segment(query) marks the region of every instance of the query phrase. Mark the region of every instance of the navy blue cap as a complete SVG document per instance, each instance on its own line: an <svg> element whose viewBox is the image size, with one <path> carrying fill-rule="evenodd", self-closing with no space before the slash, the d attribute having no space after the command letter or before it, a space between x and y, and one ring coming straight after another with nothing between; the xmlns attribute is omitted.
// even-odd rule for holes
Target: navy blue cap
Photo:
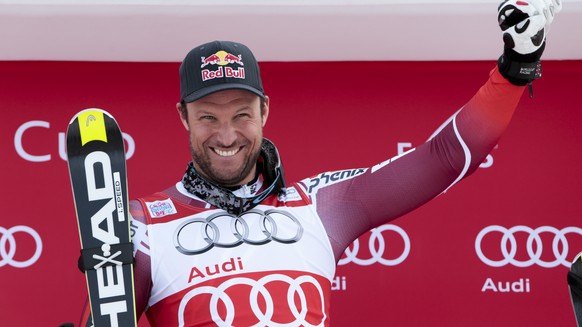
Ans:
<svg viewBox="0 0 582 327"><path fill-rule="evenodd" d="M196 47L187 54L180 67L180 86L181 100L187 103L192 102L212 93L229 89L241 89L250 91L263 98L265 97L258 64L251 50L243 44L229 41L214 41Z"/></svg>

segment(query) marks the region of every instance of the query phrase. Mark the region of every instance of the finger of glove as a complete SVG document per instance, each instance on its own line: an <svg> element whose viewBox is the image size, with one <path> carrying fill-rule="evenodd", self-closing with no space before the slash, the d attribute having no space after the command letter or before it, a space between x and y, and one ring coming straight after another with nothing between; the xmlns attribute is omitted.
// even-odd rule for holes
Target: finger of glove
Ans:
<svg viewBox="0 0 582 327"><path fill-rule="evenodd" d="M545 4L544 14L545 14L550 24L553 20L555 15L562 10L562 1L560 0L544 0Z"/></svg>
<svg viewBox="0 0 582 327"><path fill-rule="evenodd" d="M546 20L544 16L540 14L524 20L505 31L503 35L503 39L506 47L513 49L516 52L524 55L532 53L539 49L545 39L545 24Z"/></svg>
<svg viewBox="0 0 582 327"><path fill-rule="evenodd" d="M546 18L547 18L546 29L546 35L548 34L550 25L553 21L556 14L562 10L562 1L560 0L546 0L550 2L550 4L548 7L548 12Z"/></svg>
<svg viewBox="0 0 582 327"><path fill-rule="evenodd" d="M554 7L554 15L562 10L562 0L552 0L552 3Z"/></svg>
<svg viewBox="0 0 582 327"><path fill-rule="evenodd" d="M548 29L554 18L555 14L561 10L562 4L561 0L529 0L536 10L544 15L546 19L546 30Z"/></svg>
<svg viewBox="0 0 582 327"><path fill-rule="evenodd" d="M504 31L527 19L529 17L539 13L535 6L531 5L527 2L522 0L507 0L499 6L498 13L498 21L500 28ZM542 1L543 4L543 0L535 0L538 1Z"/></svg>

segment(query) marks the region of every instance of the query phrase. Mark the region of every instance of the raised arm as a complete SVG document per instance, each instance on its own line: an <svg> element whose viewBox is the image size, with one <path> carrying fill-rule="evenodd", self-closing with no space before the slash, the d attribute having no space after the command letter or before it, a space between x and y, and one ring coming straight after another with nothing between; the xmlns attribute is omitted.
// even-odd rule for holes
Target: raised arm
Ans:
<svg viewBox="0 0 582 327"><path fill-rule="evenodd" d="M496 144L508 125L526 86L539 77L541 69L539 60L544 49L547 26L561 5L549 0L534 0L528 1L510 0L502 3L499 8L498 19L503 32L504 52L486 82L478 91L429 141L399 157L390 159L373 167L362 169L351 174L335 174L340 178L333 181L324 174L303 181L305 188L314 201L330 238L337 261L349 244L366 231L403 215L427 202L473 172Z"/></svg>

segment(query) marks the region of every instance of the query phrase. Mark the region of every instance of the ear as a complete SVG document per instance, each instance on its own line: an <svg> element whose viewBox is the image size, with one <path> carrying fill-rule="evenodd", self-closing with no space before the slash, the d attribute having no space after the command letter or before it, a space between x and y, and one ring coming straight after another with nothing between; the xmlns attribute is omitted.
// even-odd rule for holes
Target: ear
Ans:
<svg viewBox="0 0 582 327"><path fill-rule="evenodd" d="M270 104L269 97L267 96L265 96L264 108L262 108L262 126L263 128L266 124L269 113L269 102Z"/></svg>
<svg viewBox="0 0 582 327"><path fill-rule="evenodd" d="M189 128L187 113L187 108L183 106L182 105L179 101L176 105L176 108L180 117L180 119L183 125L187 131L191 130Z"/></svg>

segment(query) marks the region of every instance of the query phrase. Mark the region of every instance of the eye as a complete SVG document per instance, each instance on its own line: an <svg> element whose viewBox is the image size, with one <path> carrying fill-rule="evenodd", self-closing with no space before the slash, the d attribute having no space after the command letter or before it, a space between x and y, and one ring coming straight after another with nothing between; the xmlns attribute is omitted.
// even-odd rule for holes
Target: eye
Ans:
<svg viewBox="0 0 582 327"><path fill-rule="evenodd" d="M241 113L240 113L236 115L236 118L249 118L252 116L249 113L245 112Z"/></svg>
<svg viewBox="0 0 582 327"><path fill-rule="evenodd" d="M236 113L235 118L240 119L248 119L253 118L253 112L251 108L247 107L245 108L243 108Z"/></svg>
<svg viewBox="0 0 582 327"><path fill-rule="evenodd" d="M199 117L199 120L204 121L215 121L216 119L217 118L211 115L203 115Z"/></svg>

